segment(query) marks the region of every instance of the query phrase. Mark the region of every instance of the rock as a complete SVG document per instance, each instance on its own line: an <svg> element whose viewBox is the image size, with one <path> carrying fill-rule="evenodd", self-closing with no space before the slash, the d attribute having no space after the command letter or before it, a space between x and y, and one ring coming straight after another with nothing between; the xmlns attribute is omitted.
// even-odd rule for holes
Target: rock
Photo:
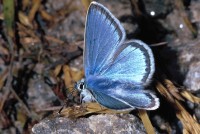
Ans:
<svg viewBox="0 0 200 134"><path fill-rule="evenodd" d="M110 134L114 133L123 134L146 134L145 129L143 125L140 120L136 117L132 115L128 114L123 115L123 114L112 115L110 114L102 114L100 115L93 115L88 118L71 119L63 117L59 117L52 119L46 119L37 124L32 128L32 132L35 134L53 133L62 134L72 134L93 133L101 133L105 134L109 133Z"/></svg>
<svg viewBox="0 0 200 134"><path fill-rule="evenodd" d="M200 62L195 62L191 64L189 68L189 70L186 76L186 78L184 82L184 85L189 88L188 90L196 91L200 89Z"/></svg>

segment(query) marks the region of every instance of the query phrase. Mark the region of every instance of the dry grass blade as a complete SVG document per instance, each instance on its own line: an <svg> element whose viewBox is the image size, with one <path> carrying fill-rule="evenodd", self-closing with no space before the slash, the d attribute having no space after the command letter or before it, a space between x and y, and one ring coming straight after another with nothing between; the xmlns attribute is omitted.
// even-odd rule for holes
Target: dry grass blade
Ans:
<svg viewBox="0 0 200 134"><path fill-rule="evenodd" d="M62 68L62 65L58 65L58 67L57 65L53 72L54 76L57 77L60 72Z"/></svg>
<svg viewBox="0 0 200 134"><path fill-rule="evenodd" d="M24 48L25 50L29 52L29 49L32 49L30 48L34 45L32 44L40 43L41 41L39 37L35 34L34 30L26 27L20 23L17 23L18 29L18 33L20 37L20 42Z"/></svg>
<svg viewBox="0 0 200 134"><path fill-rule="evenodd" d="M166 98L169 102L173 103L174 102L174 98L172 96L163 85L159 82L158 82L156 87L160 94Z"/></svg>
<svg viewBox="0 0 200 134"><path fill-rule="evenodd" d="M28 15L30 22L32 22L35 16L36 12L38 12L39 8L41 4L41 0L36 0L32 1L33 3L32 7L29 13L29 17Z"/></svg>
<svg viewBox="0 0 200 134"><path fill-rule="evenodd" d="M177 92L177 88L175 87L171 81L167 80L164 81L168 84L166 84L166 87L165 87L160 83L157 84L157 89L160 93L160 94L164 96L166 100L170 102L174 107L176 110L176 115L177 117L181 122L183 126L183 133L186 134L191 134L191 133L195 134L199 134L200 132L200 126L198 122L193 118L192 117L181 104L179 101L182 100L182 96L186 98L192 102L198 102L199 104L199 98L195 97L187 92L180 92L182 93ZM181 100L180 98L181 96Z"/></svg>
<svg viewBox="0 0 200 134"><path fill-rule="evenodd" d="M72 81L71 71L70 67L68 65L64 65L63 68L64 76L64 80L66 87L74 87L73 86L73 82L72 84L73 79ZM70 92L72 92L72 90L71 88L68 89L71 90Z"/></svg>
<svg viewBox="0 0 200 134"><path fill-rule="evenodd" d="M48 20L46 21L50 21L54 20L54 17L44 10L42 6L40 6L39 11L43 19Z"/></svg>
<svg viewBox="0 0 200 134"><path fill-rule="evenodd" d="M43 36L46 37L44 38L50 42L53 42L59 44L64 44L64 41L61 40L55 37L47 35Z"/></svg>
<svg viewBox="0 0 200 134"><path fill-rule="evenodd" d="M72 118L76 118L90 114L95 113L105 113L109 114L124 113L129 113L129 111L124 111L126 112L111 110L101 106L97 103L94 103L90 102L92 103L87 103L83 104L80 106L76 106L70 107L63 109L60 113L61 116Z"/></svg>
<svg viewBox="0 0 200 134"><path fill-rule="evenodd" d="M182 123L183 127L183 133L186 134L200 134L200 124L193 118L192 117L185 109L177 100L176 103L175 103L179 110L179 111L176 112L176 116L179 118Z"/></svg>
<svg viewBox="0 0 200 134"><path fill-rule="evenodd" d="M87 103L83 105L85 106L87 111L90 113L103 113L112 114L115 113L113 114L120 113L128 113L131 111L119 111L108 109L104 107L97 103L93 103L95 102L91 103Z"/></svg>
<svg viewBox="0 0 200 134"><path fill-rule="evenodd" d="M31 28L33 28L33 27L28 17L29 16L26 16L23 12L19 11L18 15L20 23Z"/></svg>
<svg viewBox="0 0 200 134"><path fill-rule="evenodd" d="M147 114L146 110L145 110L139 109L141 110L137 110L139 111L139 115L141 119L148 134L152 134L155 133L154 128L152 125L150 120Z"/></svg>
<svg viewBox="0 0 200 134"><path fill-rule="evenodd" d="M181 96L178 90L170 80L166 79L164 81L166 85L167 89L173 97L177 99L178 100L184 101L183 97Z"/></svg>
<svg viewBox="0 0 200 134"><path fill-rule="evenodd" d="M181 91L183 92L180 92L182 96L186 98L188 100L194 103L200 104L200 98L197 97L190 93L191 92L185 91Z"/></svg>

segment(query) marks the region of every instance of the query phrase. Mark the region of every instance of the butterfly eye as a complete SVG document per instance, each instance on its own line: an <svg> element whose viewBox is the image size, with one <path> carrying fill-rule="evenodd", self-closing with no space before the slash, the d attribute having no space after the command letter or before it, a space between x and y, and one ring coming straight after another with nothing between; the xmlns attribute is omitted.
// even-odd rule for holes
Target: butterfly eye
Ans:
<svg viewBox="0 0 200 134"><path fill-rule="evenodd" d="M84 89L84 83L82 81L79 86L79 89L82 89L80 90Z"/></svg>
<svg viewBox="0 0 200 134"><path fill-rule="evenodd" d="M79 91L83 91L81 90L85 89L85 83L84 79L81 80L75 83L74 88L78 90Z"/></svg>

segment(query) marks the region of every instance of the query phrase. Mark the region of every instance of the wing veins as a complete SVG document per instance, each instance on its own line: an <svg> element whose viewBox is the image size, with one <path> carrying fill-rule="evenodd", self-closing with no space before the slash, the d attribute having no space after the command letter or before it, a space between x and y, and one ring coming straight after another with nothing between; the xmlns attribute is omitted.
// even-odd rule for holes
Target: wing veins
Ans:
<svg viewBox="0 0 200 134"><path fill-rule="evenodd" d="M105 72L100 72L103 74L114 65L125 58L131 53L137 49L139 48L135 48L134 50L130 51L130 52L119 59L117 61L113 60L104 71ZM117 57L117 56L116 55L116 57Z"/></svg>
<svg viewBox="0 0 200 134"><path fill-rule="evenodd" d="M108 95L102 92L100 93L105 95L103 96L112 97L110 98L115 99L121 102L122 103L123 103L131 108L126 108L129 109L136 108L134 107L130 104L126 102L119 98L117 98L112 95ZM102 97L103 99L102 95L98 95L100 94L97 95L101 97L101 100L103 100ZM94 93L92 93L93 95L94 97ZM100 101L95 100L98 102ZM96 92L98 92L97 90ZM95 98L96 100L96 97ZM123 108L123 110L124 110L124 109Z"/></svg>
<svg viewBox="0 0 200 134"><path fill-rule="evenodd" d="M103 46L101 50L100 48L100 51L96 51L98 52L96 55L94 65L95 66L98 58L99 56L99 54L103 48ZM107 17L108 16L104 13L103 12L105 11L103 10L102 9L101 16L103 13L106 17L104 20L103 22L102 20L102 23L106 21ZM104 31L103 35L100 36L103 37L107 31L108 30ZM102 40L101 43L99 42L98 48L95 49L99 49L100 44L102 44ZM108 40L107 38L106 43L107 45ZM96 72L96 68L95 71L93 72ZM102 28L101 31L102 33Z"/></svg>
<svg viewBox="0 0 200 134"><path fill-rule="evenodd" d="M93 49L92 54L92 63L94 66L94 54L95 56L94 51L94 47L97 47L93 45L96 44L97 40L95 35L97 31L96 27L94 31L92 29L93 33L93 39L92 37L93 41L93 44L91 44L92 46L92 51ZM97 19L99 18L95 18L95 23L94 21L95 28L97 25L97 21L98 23ZM95 8L95 16L97 16L98 12L97 13L98 8ZM93 67L92 70L94 70ZM99 16L98 15L98 17L99 17ZM93 73L93 72L92 71L92 73Z"/></svg>
<svg viewBox="0 0 200 134"><path fill-rule="evenodd" d="M99 57L99 53L101 53L101 52L104 48L105 47L100 47L102 48L98 51L97 58ZM107 42L109 41L107 38L106 43L104 43L104 46L106 46L111 42ZM114 22L115 22L112 18L112 21L110 21L110 27L113 23ZM117 31L118 27L115 27L115 31L114 29L112 33L115 33L113 32ZM96 69L101 70L103 69L101 68L96 68L95 71L94 72L98 71ZM104 58L102 64L108 59ZM114 49L113 47L113 50L118 46L117 44ZM98 65L102 67L104 66L100 65ZM119 42L119 39L116 43L116 45L118 41ZM110 54L107 55L110 56ZM101 73L100 71L99 74ZM109 56L108 58L110 58ZM109 16L108 15L108 17L109 17ZM118 44L119 44L120 43L118 43Z"/></svg>

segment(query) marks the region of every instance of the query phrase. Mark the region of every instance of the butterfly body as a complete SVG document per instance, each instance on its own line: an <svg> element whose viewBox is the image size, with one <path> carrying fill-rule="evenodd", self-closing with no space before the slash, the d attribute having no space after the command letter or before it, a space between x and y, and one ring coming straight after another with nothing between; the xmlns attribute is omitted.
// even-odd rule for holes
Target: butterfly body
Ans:
<svg viewBox="0 0 200 134"><path fill-rule="evenodd" d="M139 40L132 40L125 43L125 31L118 20L112 15L109 10L102 5L96 2L92 2L88 10L87 18L86 22L85 39L84 59L85 79L77 83L76 88L81 91L81 97L84 102L92 101L96 101L102 105L108 108L118 110L131 110L137 108L151 110L157 109L159 105L159 99L153 94L149 91L143 89L150 83L152 77L155 70L155 66L153 54L150 48L143 42Z"/></svg>

